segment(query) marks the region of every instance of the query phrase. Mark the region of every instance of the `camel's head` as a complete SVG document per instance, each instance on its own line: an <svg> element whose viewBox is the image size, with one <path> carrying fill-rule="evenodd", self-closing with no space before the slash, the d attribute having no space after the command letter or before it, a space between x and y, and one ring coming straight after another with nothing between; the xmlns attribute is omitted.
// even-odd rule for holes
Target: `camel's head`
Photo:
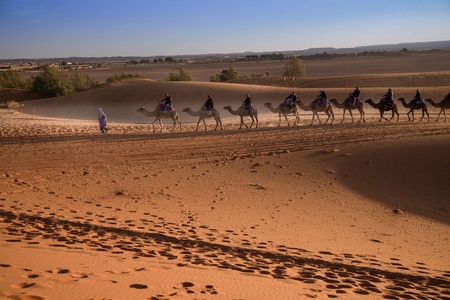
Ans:
<svg viewBox="0 0 450 300"><path fill-rule="evenodd" d="M272 106L272 103L268 102L267 102L263 105L267 106L265 107Z"/></svg>
<svg viewBox="0 0 450 300"><path fill-rule="evenodd" d="M186 112L190 110L189 108L185 108L181 110L184 112Z"/></svg>
<svg viewBox="0 0 450 300"><path fill-rule="evenodd" d="M369 103L374 101L370 98L366 100L363 102Z"/></svg>
<svg viewBox="0 0 450 300"><path fill-rule="evenodd" d="M231 106L225 106L224 109L231 109Z"/></svg>
<svg viewBox="0 0 450 300"><path fill-rule="evenodd" d="M404 101L406 100L402 97L403 98L399 98L396 100L400 101Z"/></svg>
<svg viewBox="0 0 450 300"><path fill-rule="evenodd" d="M137 109L137 112L141 112L145 110L145 107L141 107Z"/></svg>

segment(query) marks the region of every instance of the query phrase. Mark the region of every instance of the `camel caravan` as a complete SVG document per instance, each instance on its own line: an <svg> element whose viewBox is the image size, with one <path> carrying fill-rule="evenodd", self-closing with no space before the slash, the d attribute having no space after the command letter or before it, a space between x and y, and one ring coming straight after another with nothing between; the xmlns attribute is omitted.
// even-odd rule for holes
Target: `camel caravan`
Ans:
<svg viewBox="0 0 450 300"><path fill-rule="evenodd" d="M283 116L288 126L292 126L287 116L294 116L293 126L300 124L300 110L312 112L311 126L317 117L319 125L323 123L318 113L326 114L327 118L323 124L333 124L335 117L332 105L343 110L341 123L344 122L347 110L351 118L351 123L355 122L353 111L359 112L359 118L357 122L365 122L364 102L379 111L380 117L379 121L385 120L390 122L396 115L396 121L399 122L399 112L393 96L391 88L381 98L377 103L370 99L362 101L359 96L360 92L358 86L346 99L341 102L334 98L329 99L324 91L320 91L320 94L308 104L304 104L303 101L297 99L295 92L290 93L282 102L275 106L270 102L267 102L263 105L271 112L278 114L278 127L281 126ZM427 103L431 104L433 107L440 108L436 121L437 122L442 114L446 123L446 109L450 109L450 92L440 102L435 102L431 99L423 99L420 94L420 90L418 89L414 98L408 102L402 97L397 99L404 107L410 109L407 113L408 121L415 121L414 111L420 111L422 115L419 121L422 121L425 116L429 122L430 118L428 111ZM159 122L161 133L163 129L162 119L171 119L173 123L171 130L172 132L178 125L181 132L182 127L179 113L175 109L172 104L172 99L168 93L165 99L161 100L157 106L151 111L142 106L136 111L148 117L154 117L152 124L153 132L156 132L155 123ZM209 94L207 99L202 107L195 111L188 107L181 110L190 115L198 118L195 131L198 131L200 123L203 122L204 130L207 130L206 119L215 119L215 125L214 130L223 130L222 122L219 111L214 106L213 100ZM234 109L230 106L225 106L223 109L227 111L232 115L239 116L240 122L239 129L246 128L258 128L258 109L253 106L249 94L240 107ZM385 117L386 111L391 113L390 118ZM252 121L248 126L245 121L246 119Z"/></svg>

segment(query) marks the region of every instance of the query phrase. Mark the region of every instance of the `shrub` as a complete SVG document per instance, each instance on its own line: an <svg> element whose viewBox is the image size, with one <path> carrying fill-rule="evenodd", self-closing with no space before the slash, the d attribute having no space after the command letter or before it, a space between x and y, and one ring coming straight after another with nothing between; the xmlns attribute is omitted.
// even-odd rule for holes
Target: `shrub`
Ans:
<svg viewBox="0 0 450 300"><path fill-rule="evenodd" d="M30 84L30 82L24 81L17 72L12 72L14 71L8 70L10 71L0 72L0 88L18 88L22 89L29 88Z"/></svg>
<svg viewBox="0 0 450 300"><path fill-rule="evenodd" d="M187 71L182 68L178 68L178 73L169 73L164 79L168 81L192 81L192 77L191 76Z"/></svg>
<svg viewBox="0 0 450 300"><path fill-rule="evenodd" d="M106 82L111 83L109 82L119 81L123 79L135 78L139 78L142 76L138 74L134 74L126 73L120 72L122 73L114 74L114 75L107 78L106 81Z"/></svg>
<svg viewBox="0 0 450 300"><path fill-rule="evenodd" d="M12 109L16 109L21 107L24 105L19 103L14 100L10 101L9 100L6 104L4 103L0 103L0 108Z"/></svg>
<svg viewBox="0 0 450 300"><path fill-rule="evenodd" d="M70 75L66 73L62 73L48 65L45 65L42 69L42 73L37 76L32 78L32 85L31 90L36 93L44 97L48 97L63 96L71 94L77 91L84 90L92 87L98 84L86 74L77 73Z"/></svg>
<svg viewBox="0 0 450 300"><path fill-rule="evenodd" d="M32 85L32 90L40 95L44 97L49 97L62 96L67 95L75 91L73 84L72 84L68 75L59 72L55 69L48 65L45 65L41 74L33 78Z"/></svg>
<svg viewBox="0 0 450 300"><path fill-rule="evenodd" d="M231 65L228 70L222 70L221 74L218 74L210 76L210 82L221 82L238 78L238 73L235 66Z"/></svg>
<svg viewBox="0 0 450 300"><path fill-rule="evenodd" d="M286 63L284 71L283 76L290 77L302 77L306 76L306 68L302 62L299 58L294 58L292 59Z"/></svg>
<svg viewBox="0 0 450 300"><path fill-rule="evenodd" d="M81 91L89 89L99 84L98 81L95 80L90 77L86 74L80 73L76 73L71 76L71 78L72 82L76 91Z"/></svg>

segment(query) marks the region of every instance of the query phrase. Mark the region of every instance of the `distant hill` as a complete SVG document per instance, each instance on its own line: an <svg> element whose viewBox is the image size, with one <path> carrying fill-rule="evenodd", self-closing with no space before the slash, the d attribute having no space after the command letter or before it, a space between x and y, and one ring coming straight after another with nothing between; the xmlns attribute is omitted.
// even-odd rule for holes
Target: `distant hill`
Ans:
<svg viewBox="0 0 450 300"><path fill-rule="evenodd" d="M372 51L398 51L406 48L407 49L413 51L433 50L442 49L440 50L450 49L450 40L445 41L438 41L422 42L406 43L360 46L347 48L335 48L331 47L317 48L312 48L301 50L275 51L252 52L230 53L218 53L191 55L171 55L169 56L175 59L200 59L210 57L239 57L251 55L259 55L271 53L280 53L286 55L310 55L321 54L325 52L329 54L333 54L358 53ZM160 56L126 56L104 57L77 57L55 58L29 59L25 58L19 59L0 59L0 64L14 64L32 62L45 63L49 63L65 61L73 61L87 63L114 62L120 62L134 60L138 61L140 60L147 59L152 60L156 58L166 57L164 56L158 55Z"/></svg>

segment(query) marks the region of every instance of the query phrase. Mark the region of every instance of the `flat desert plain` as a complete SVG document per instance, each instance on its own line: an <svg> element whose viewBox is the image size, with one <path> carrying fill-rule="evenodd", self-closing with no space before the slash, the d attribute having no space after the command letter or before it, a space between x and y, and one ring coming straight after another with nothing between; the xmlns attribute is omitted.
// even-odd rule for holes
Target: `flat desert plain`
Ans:
<svg viewBox="0 0 450 300"><path fill-rule="evenodd" d="M361 98L378 101L390 86L396 98L404 97L409 103L418 87L424 97L439 102L450 90L450 59L436 55L424 57L376 58L305 62L312 75L301 79L266 78L241 80L231 83L210 83L200 79L190 82L166 82L153 78L121 81L65 97L27 101L18 110L0 110L0 299L304 299L311 298L366 299L450 299L450 119L445 123L443 115L436 121L440 109L427 104L430 119L416 111L414 121L408 121L407 109L397 100L400 117L381 121L377 110L364 103L365 121L358 122L360 115L354 110L355 122L334 105L335 122L325 124L325 113L319 113L322 123L312 119L312 112L300 110L300 123L294 126L294 115L288 115L289 124L265 106L268 101L276 107L293 90L305 104L311 103L320 88L340 102L358 85L361 90ZM153 119L136 112L140 106L152 111L167 92L171 94L182 124L174 128L171 119L163 119L162 132L157 121L153 132ZM258 114L258 127L240 129L239 117L224 109L228 105L237 110L246 94L250 94ZM213 97L224 130L210 117L196 129L198 118L181 110L188 108L198 111L209 93ZM102 107L108 117L109 132L102 134L98 128L97 107ZM210 67L192 65L189 71L205 78L226 68L211 71ZM243 119L249 127L250 118Z"/></svg>

